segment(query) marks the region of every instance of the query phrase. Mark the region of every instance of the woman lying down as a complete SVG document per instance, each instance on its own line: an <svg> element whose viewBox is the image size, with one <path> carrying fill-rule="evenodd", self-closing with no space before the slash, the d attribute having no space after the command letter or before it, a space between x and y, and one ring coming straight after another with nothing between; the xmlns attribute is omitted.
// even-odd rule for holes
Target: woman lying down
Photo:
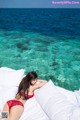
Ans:
<svg viewBox="0 0 80 120"><path fill-rule="evenodd" d="M39 88L46 84L48 82L45 80L39 80L37 79L38 77L36 72L32 71L33 72L29 72L22 80L19 85L17 95L16 93L15 99L10 100L6 102L3 108L3 111L7 111L8 113L8 120L19 120L19 118L20 118L22 114L24 109L24 105L26 101L27 100L33 97L34 95L34 91Z"/></svg>
<svg viewBox="0 0 80 120"><path fill-rule="evenodd" d="M54 85L50 82L46 83L48 82L45 80L39 80L37 75L36 72L31 72L27 74L22 80L19 85L19 87L17 93L15 97L15 99L9 100L6 102L3 108L3 111L7 111L9 113L8 116L9 119L7 120L19 120L19 119L21 116L24 110L24 105L26 101L34 96L34 91L36 92L35 90L40 88L44 85L43 89L44 90L40 93L40 91L38 91L38 96L41 95L39 96L44 97L43 96L47 91L47 93L44 98L45 99L41 99L43 100L43 102L38 99L37 99L40 104L42 104L43 110L44 108L45 113L49 116L50 120L80 120L80 107L79 105L74 102L73 97L68 100L67 99L67 98L63 96L66 96L56 90L58 89L57 85L55 88ZM63 89L64 93L69 95L68 99L69 98L71 94L72 96L72 92L71 92L67 90ZM62 88L59 87L59 89L62 93ZM75 97L77 101L77 96L75 96ZM45 103L45 105L43 105L44 101ZM49 87L50 89L50 90L48 89ZM43 92L43 94L41 94L41 93ZM73 94L75 95L74 92ZM37 95L36 93L35 95ZM77 105L77 107L75 106Z"/></svg>

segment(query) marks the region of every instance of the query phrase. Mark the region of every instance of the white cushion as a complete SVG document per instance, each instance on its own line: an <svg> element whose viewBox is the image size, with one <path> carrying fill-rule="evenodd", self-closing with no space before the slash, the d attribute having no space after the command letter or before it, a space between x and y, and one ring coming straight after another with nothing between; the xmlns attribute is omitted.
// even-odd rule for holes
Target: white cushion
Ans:
<svg viewBox="0 0 80 120"><path fill-rule="evenodd" d="M80 107L78 107L74 109L72 114L70 118L70 120L80 120Z"/></svg>
<svg viewBox="0 0 80 120"><path fill-rule="evenodd" d="M58 86L54 86L56 90L58 90L61 94L65 95L66 99L70 102L75 105L78 105L78 102L76 98L77 97L75 93L74 92L63 88Z"/></svg>
<svg viewBox="0 0 80 120"><path fill-rule="evenodd" d="M0 110L2 110L4 105L6 102L7 101L11 99L14 99L18 89L18 87L1 87L0 85Z"/></svg>
<svg viewBox="0 0 80 120"><path fill-rule="evenodd" d="M74 93L76 97L77 101L77 104L80 108L80 88L79 90L75 90Z"/></svg>
<svg viewBox="0 0 80 120"><path fill-rule="evenodd" d="M49 120L48 116L47 116L40 106L38 102L36 101L35 96L34 97L26 101L25 105L24 106L24 111L22 115L19 120Z"/></svg>
<svg viewBox="0 0 80 120"><path fill-rule="evenodd" d="M22 79L24 75L24 71L26 71L24 69L16 70L12 70L8 68L6 69L0 69L0 86L7 87L11 86L9 87L13 86L11 87L18 86L19 86L19 84Z"/></svg>
<svg viewBox="0 0 80 120"><path fill-rule="evenodd" d="M17 71L11 68L5 67L0 67L0 70L12 71Z"/></svg>
<svg viewBox="0 0 80 120"><path fill-rule="evenodd" d="M59 93L59 89L58 91L51 80L47 83L41 88L35 91L35 95L36 99L39 103L43 109L49 117L51 120L68 120L70 116L71 116L74 109L75 109L75 105L74 105L69 101L67 100L65 95L63 95L60 91Z"/></svg>

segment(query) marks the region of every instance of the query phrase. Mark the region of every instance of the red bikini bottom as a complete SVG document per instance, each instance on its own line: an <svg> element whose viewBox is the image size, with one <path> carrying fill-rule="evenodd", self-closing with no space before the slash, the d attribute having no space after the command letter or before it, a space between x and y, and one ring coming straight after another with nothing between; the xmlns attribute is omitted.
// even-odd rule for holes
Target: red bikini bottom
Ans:
<svg viewBox="0 0 80 120"><path fill-rule="evenodd" d="M21 101L15 100L9 100L8 102L7 100L8 107L9 105L9 110L14 106L19 105L23 107L24 107L24 105Z"/></svg>

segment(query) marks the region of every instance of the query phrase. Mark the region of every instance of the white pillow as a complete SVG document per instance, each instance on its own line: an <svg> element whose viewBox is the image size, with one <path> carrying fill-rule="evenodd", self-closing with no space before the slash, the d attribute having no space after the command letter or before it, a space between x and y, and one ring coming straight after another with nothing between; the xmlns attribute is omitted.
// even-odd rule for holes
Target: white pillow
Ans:
<svg viewBox="0 0 80 120"><path fill-rule="evenodd" d="M24 111L22 115L19 120L49 120L48 116L47 116L40 106L38 102L36 101L35 96L34 97L29 99L30 100L27 100L24 106Z"/></svg>
<svg viewBox="0 0 80 120"><path fill-rule="evenodd" d="M11 68L5 67L0 67L0 70L12 71L17 71Z"/></svg>
<svg viewBox="0 0 80 120"><path fill-rule="evenodd" d="M2 110L4 105L6 102L7 101L11 99L14 99L18 89L18 87L1 87L0 85L0 110Z"/></svg>
<svg viewBox="0 0 80 120"><path fill-rule="evenodd" d="M70 102L66 99L66 96L59 92L60 91L56 89L52 81L51 80L47 83L41 88L35 91L35 95L36 99L46 113L48 115L51 120L68 120L71 115L73 110L74 110L75 106Z"/></svg>
<svg viewBox="0 0 80 120"><path fill-rule="evenodd" d="M66 99L72 103L72 104L77 105L78 105L78 100L76 99L77 95L72 91L68 90L58 86L54 86L56 90L58 90L61 94L65 95ZM80 96L79 97L80 99Z"/></svg>
<svg viewBox="0 0 80 120"><path fill-rule="evenodd" d="M19 84L22 79L24 75L24 71L26 71L24 69L16 70L2 69L0 69L0 86L6 87L19 86Z"/></svg>
<svg viewBox="0 0 80 120"><path fill-rule="evenodd" d="M72 114L70 118L70 120L80 120L80 107L78 107L74 109Z"/></svg>
<svg viewBox="0 0 80 120"><path fill-rule="evenodd" d="M76 97L77 101L77 104L80 108L80 88L79 90L75 90L74 93Z"/></svg>

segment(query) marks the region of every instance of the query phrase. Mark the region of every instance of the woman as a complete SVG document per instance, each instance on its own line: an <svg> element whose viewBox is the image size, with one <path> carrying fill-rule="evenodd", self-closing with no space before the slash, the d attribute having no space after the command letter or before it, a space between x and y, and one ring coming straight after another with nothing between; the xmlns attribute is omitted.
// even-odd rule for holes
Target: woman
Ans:
<svg viewBox="0 0 80 120"><path fill-rule="evenodd" d="M8 113L9 118L8 116L9 119L7 120L19 120L19 117L20 119L22 112L23 114L24 106L24 105L26 101L27 100L33 97L34 95L34 91L39 88L46 84L48 82L45 80L39 80L37 79L38 77L36 73L37 72L31 71L33 72L29 72L22 80L19 85L17 95L16 93L15 99L7 101L4 106L3 109L3 111L7 111Z"/></svg>

